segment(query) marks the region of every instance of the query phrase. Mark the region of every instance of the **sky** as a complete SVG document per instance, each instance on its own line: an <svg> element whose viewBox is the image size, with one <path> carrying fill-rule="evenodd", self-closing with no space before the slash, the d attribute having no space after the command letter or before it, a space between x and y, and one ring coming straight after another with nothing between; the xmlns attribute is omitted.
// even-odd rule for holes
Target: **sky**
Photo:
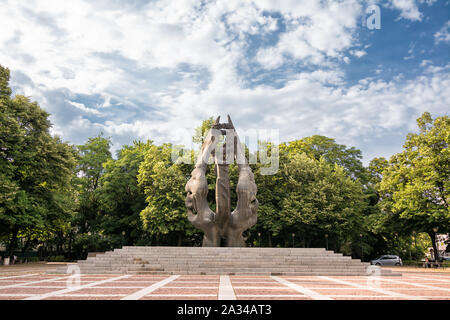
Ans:
<svg viewBox="0 0 450 320"><path fill-rule="evenodd" d="M52 133L73 144L80 144L102 132L113 141L113 151L136 140L152 140L158 144L168 142L190 146L194 129L205 119L229 114L238 130L278 129L280 141L290 141L317 134L333 138L339 143L362 150L365 165L374 157L387 157L401 151L407 133L417 131L416 120L426 110L434 117L450 114L450 0L395 0L375 1L346 0L338 1L314 0L216 0L95 0L30 0L26 1L0 0L0 64L10 69L13 93L28 96L51 114ZM373 28L374 15L373 4L379 8L380 28Z"/></svg>

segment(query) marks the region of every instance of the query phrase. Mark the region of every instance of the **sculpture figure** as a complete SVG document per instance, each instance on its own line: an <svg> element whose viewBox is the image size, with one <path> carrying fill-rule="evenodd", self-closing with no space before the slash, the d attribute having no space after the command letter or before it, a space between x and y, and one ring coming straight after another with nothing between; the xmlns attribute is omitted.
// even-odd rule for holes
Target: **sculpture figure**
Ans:
<svg viewBox="0 0 450 320"><path fill-rule="evenodd" d="M228 115L228 123L224 124L219 123L219 116L208 133L201 149L200 156L191 174L191 178L186 185L186 203L188 219L194 226L204 232L203 247L220 246L223 238L227 247L240 247L245 246L245 240L242 233L249 228L256 224L258 203L256 197L257 189L252 171L245 157L245 153L234 128L230 117ZM216 183L216 213L209 208L207 200L208 186L206 175L207 166L210 156L214 157L217 178ZM236 209L231 213L230 194L230 185L228 173L229 165L236 160L238 166L239 176L236 190L238 199ZM220 149L216 148L221 136L225 136L226 142Z"/></svg>

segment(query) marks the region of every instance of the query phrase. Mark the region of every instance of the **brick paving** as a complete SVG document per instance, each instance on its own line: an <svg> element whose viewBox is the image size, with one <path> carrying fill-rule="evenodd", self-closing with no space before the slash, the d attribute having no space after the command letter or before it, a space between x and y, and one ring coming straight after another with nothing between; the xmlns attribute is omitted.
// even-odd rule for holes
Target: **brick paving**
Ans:
<svg viewBox="0 0 450 320"><path fill-rule="evenodd" d="M220 299L253 300L414 300L450 300L450 273L425 272L403 272L401 277L341 276L275 276L177 275L80 275L78 280L68 275L49 275L40 270L20 270L0 274L0 300L139 300L215 300Z"/></svg>

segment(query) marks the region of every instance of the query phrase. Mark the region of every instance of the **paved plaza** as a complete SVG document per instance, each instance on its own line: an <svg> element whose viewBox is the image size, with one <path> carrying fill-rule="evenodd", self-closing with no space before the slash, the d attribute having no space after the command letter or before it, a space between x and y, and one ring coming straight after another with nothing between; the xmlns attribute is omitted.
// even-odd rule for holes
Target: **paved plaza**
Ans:
<svg viewBox="0 0 450 320"><path fill-rule="evenodd" d="M23 267L11 268L0 268L0 300L162 300L188 299L203 300L450 300L450 273L422 271L403 271L401 276L392 277L352 276L268 276L188 275L80 275L79 278L67 275L54 275L44 273L50 267L43 265L32 268Z"/></svg>

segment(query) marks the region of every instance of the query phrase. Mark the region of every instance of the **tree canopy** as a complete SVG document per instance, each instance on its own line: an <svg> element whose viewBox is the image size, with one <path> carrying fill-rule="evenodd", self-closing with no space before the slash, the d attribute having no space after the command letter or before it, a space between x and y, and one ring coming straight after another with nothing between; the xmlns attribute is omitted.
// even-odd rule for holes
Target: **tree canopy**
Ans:
<svg viewBox="0 0 450 320"><path fill-rule="evenodd" d="M23 96L10 97L11 91L7 85L9 81L9 70L0 66L0 173L0 235L8 237L8 249L11 253L16 247L16 241L19 233L32 229L59 229L62 221L68 217L72 208L70 201L71 197L70 181L76 164L74 147L63 142L57 137L52 137L49 131L51 124L48 118L49 114L40 108L38 104Z"/></svg>
<svg viewBox="0 0 450 320"><path fill-rule="evenodd" d="M435 252L437 251L434 237L437 230L447 234L450 230L450 211L449 207L450 177L450 152L449 148L450 138L450 120L448 116L438 117L434 121L429 113L424 113L417 121L420 132L416 134L412 133L407 136L403 151L393 156L382 172L382 179L380 183L380 191L383 202L383 209L386 214L391 214L401 227L401 231L409 233L413 231L428 233L432 239Z"/></svg>

